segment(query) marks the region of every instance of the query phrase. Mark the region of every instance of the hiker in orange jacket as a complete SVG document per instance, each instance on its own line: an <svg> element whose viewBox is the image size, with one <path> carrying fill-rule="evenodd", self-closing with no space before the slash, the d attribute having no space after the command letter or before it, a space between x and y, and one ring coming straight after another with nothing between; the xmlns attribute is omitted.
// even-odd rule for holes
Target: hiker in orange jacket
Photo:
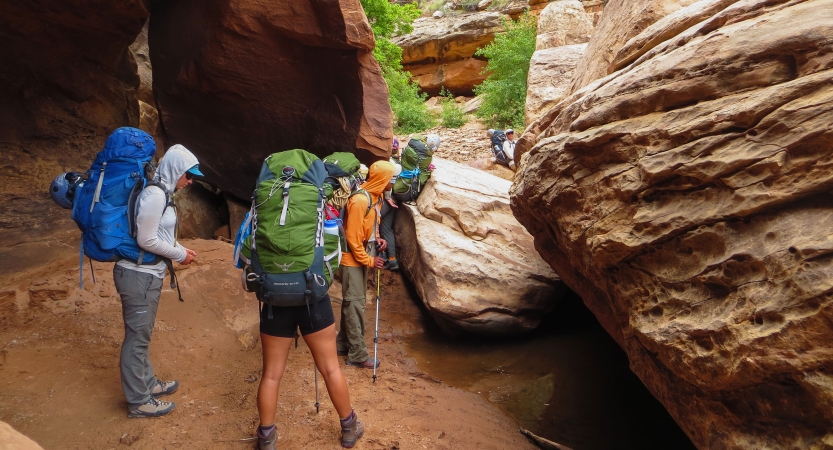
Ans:
<svg viewBox="0 0 833 450"><path fill-rule="evenodd" d="M347 365L372 369L379 366L379 360L370 358L364 336L365 328L364 318L367 284L367 271L372 268L381 269L384 265L384 260L376 254L386 250L386 241L379 237L380 210L384 192L390 189L390 182L395 170L394 165L387 161L378 161L370 166L367 180L360 188L367 193L358 192L349 198L346 208L346 216L345 231L348 248L342 259L342 292L343 300L341 312L340 327L337 337L337 345L338 355L347 356Z"/></svg>

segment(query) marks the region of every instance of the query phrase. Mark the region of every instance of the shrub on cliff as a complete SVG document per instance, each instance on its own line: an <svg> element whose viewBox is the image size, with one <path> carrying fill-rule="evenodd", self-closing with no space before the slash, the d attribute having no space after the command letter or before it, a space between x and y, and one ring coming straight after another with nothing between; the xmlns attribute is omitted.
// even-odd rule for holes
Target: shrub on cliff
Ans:
<svg viewBox="0 0 833 450"><path fill-rule="evenodd" d="M516 21L509 19L502 19L505 33L497 35L492 43L477 51L475 55L484 56L489 60L485 70L489 77L480 85L475 87L475 93L483 98L483 102L476 115L484 120L491 126L502 128L509 126L522 130L524 126L524 110L527 87L527 78L531 58L535 48L537 30L534 17L526 13Z"/></svg>
<svg viewBox="0 0 833 450"><path fill-rule="evenodd" d="M449 128L459 128L467 122L467 120L462 110L458 104L452 93L443 87L440 93L440 99L439 101L442 109L440 113L440 121L442 126Z"/></svg>
<svg viewBox="0 0 833 450"><path fill-rule="evenodd" d="M401 68L402 49L389 40L392 36L412 32L412 22L422 13L414 4L401 5L382 0L360 0L376 39L376 46L374 50L374 56L380 64L382 72L389 89L389 99L396 123L394 124L397 133L407 133L421 131L434 126L434 119L428 112L425 104L426 94L420 92L418 86L410 80L410 75Z"/></svg>

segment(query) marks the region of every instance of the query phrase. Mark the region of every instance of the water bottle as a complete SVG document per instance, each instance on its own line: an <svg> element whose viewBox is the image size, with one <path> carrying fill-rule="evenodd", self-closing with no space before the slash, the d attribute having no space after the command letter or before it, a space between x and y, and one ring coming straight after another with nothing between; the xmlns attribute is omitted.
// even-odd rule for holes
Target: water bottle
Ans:
<svg viewBox="0 0 833 450"><path fill-rule="evenodd" d="M324 225L324 233L327 234L339 236L339 225L340 219L333 219L331 220L325 220Z"/></svg>

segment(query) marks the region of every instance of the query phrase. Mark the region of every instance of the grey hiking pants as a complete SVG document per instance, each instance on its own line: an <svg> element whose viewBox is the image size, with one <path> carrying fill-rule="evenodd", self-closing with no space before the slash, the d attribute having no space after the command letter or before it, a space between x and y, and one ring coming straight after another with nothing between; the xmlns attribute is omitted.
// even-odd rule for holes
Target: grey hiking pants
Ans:
<svg viewBox="0 0 833 450"><path fill-rule="evenodd" d="M396 216L398 209L391 206L387 201L383 201L382 204L381 213L380 232L382 239L387 240L387 259L390 260L396 259L396 252L394 226Z"/></svg>
<svg viewBox="0 0 833 450"><path fill-rule="evenodd" d="M348 353L347 360L351 362L365 362L369 357L368 350L364 335L365 331L365 308L367 284L367 267L357 267L341 266L342 284L342 294L343 300L341 310L340 328L337 335L336 342L338 351Z"/></svg>
<svg viewBox="0 0 833 450"><path fill-rule="evenodd" d="M149 358L149 345L160 298L163 280L153 275L116 266L113 272L115 286L121 298L125 334L121 349L120 362L120 371L123 390L129 406L136 406L150 401L152 389L158 382Z"/></svg>

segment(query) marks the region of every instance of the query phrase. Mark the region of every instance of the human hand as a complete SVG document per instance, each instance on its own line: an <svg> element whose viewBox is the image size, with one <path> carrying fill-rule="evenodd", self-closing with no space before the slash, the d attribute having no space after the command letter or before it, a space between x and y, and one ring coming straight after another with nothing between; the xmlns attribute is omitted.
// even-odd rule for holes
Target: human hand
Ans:
<svg viewBox="0 0 833 450"><path fill-rule="evenodd" d="M377 240L377 247L379 251L385 251L387 247L387 243L386 240L380 238L380 239Z"/></svg>
<svg viewBox="0 0 833 450"><path fill-rule="evenodd" d="M185 248L186 254L186 259L179 264L183 265L187 265L194 261L194 260L196 256L196 252L190 249Z"/></svg>
<svg viewBox="0 0 833 450"><path fill-rule="evenodd" d="M398 208L398 206L396 202L393 198L388 198L387 201L390 206L394 208Z"/></svg>
<svg viewBox="0 0 833 450"><path fill-rule="evenodd" d="M373 265L374 268L380 269L384 268L384 262L383 258L379 257L375 257L373 260L374 264Z"/></svg>

